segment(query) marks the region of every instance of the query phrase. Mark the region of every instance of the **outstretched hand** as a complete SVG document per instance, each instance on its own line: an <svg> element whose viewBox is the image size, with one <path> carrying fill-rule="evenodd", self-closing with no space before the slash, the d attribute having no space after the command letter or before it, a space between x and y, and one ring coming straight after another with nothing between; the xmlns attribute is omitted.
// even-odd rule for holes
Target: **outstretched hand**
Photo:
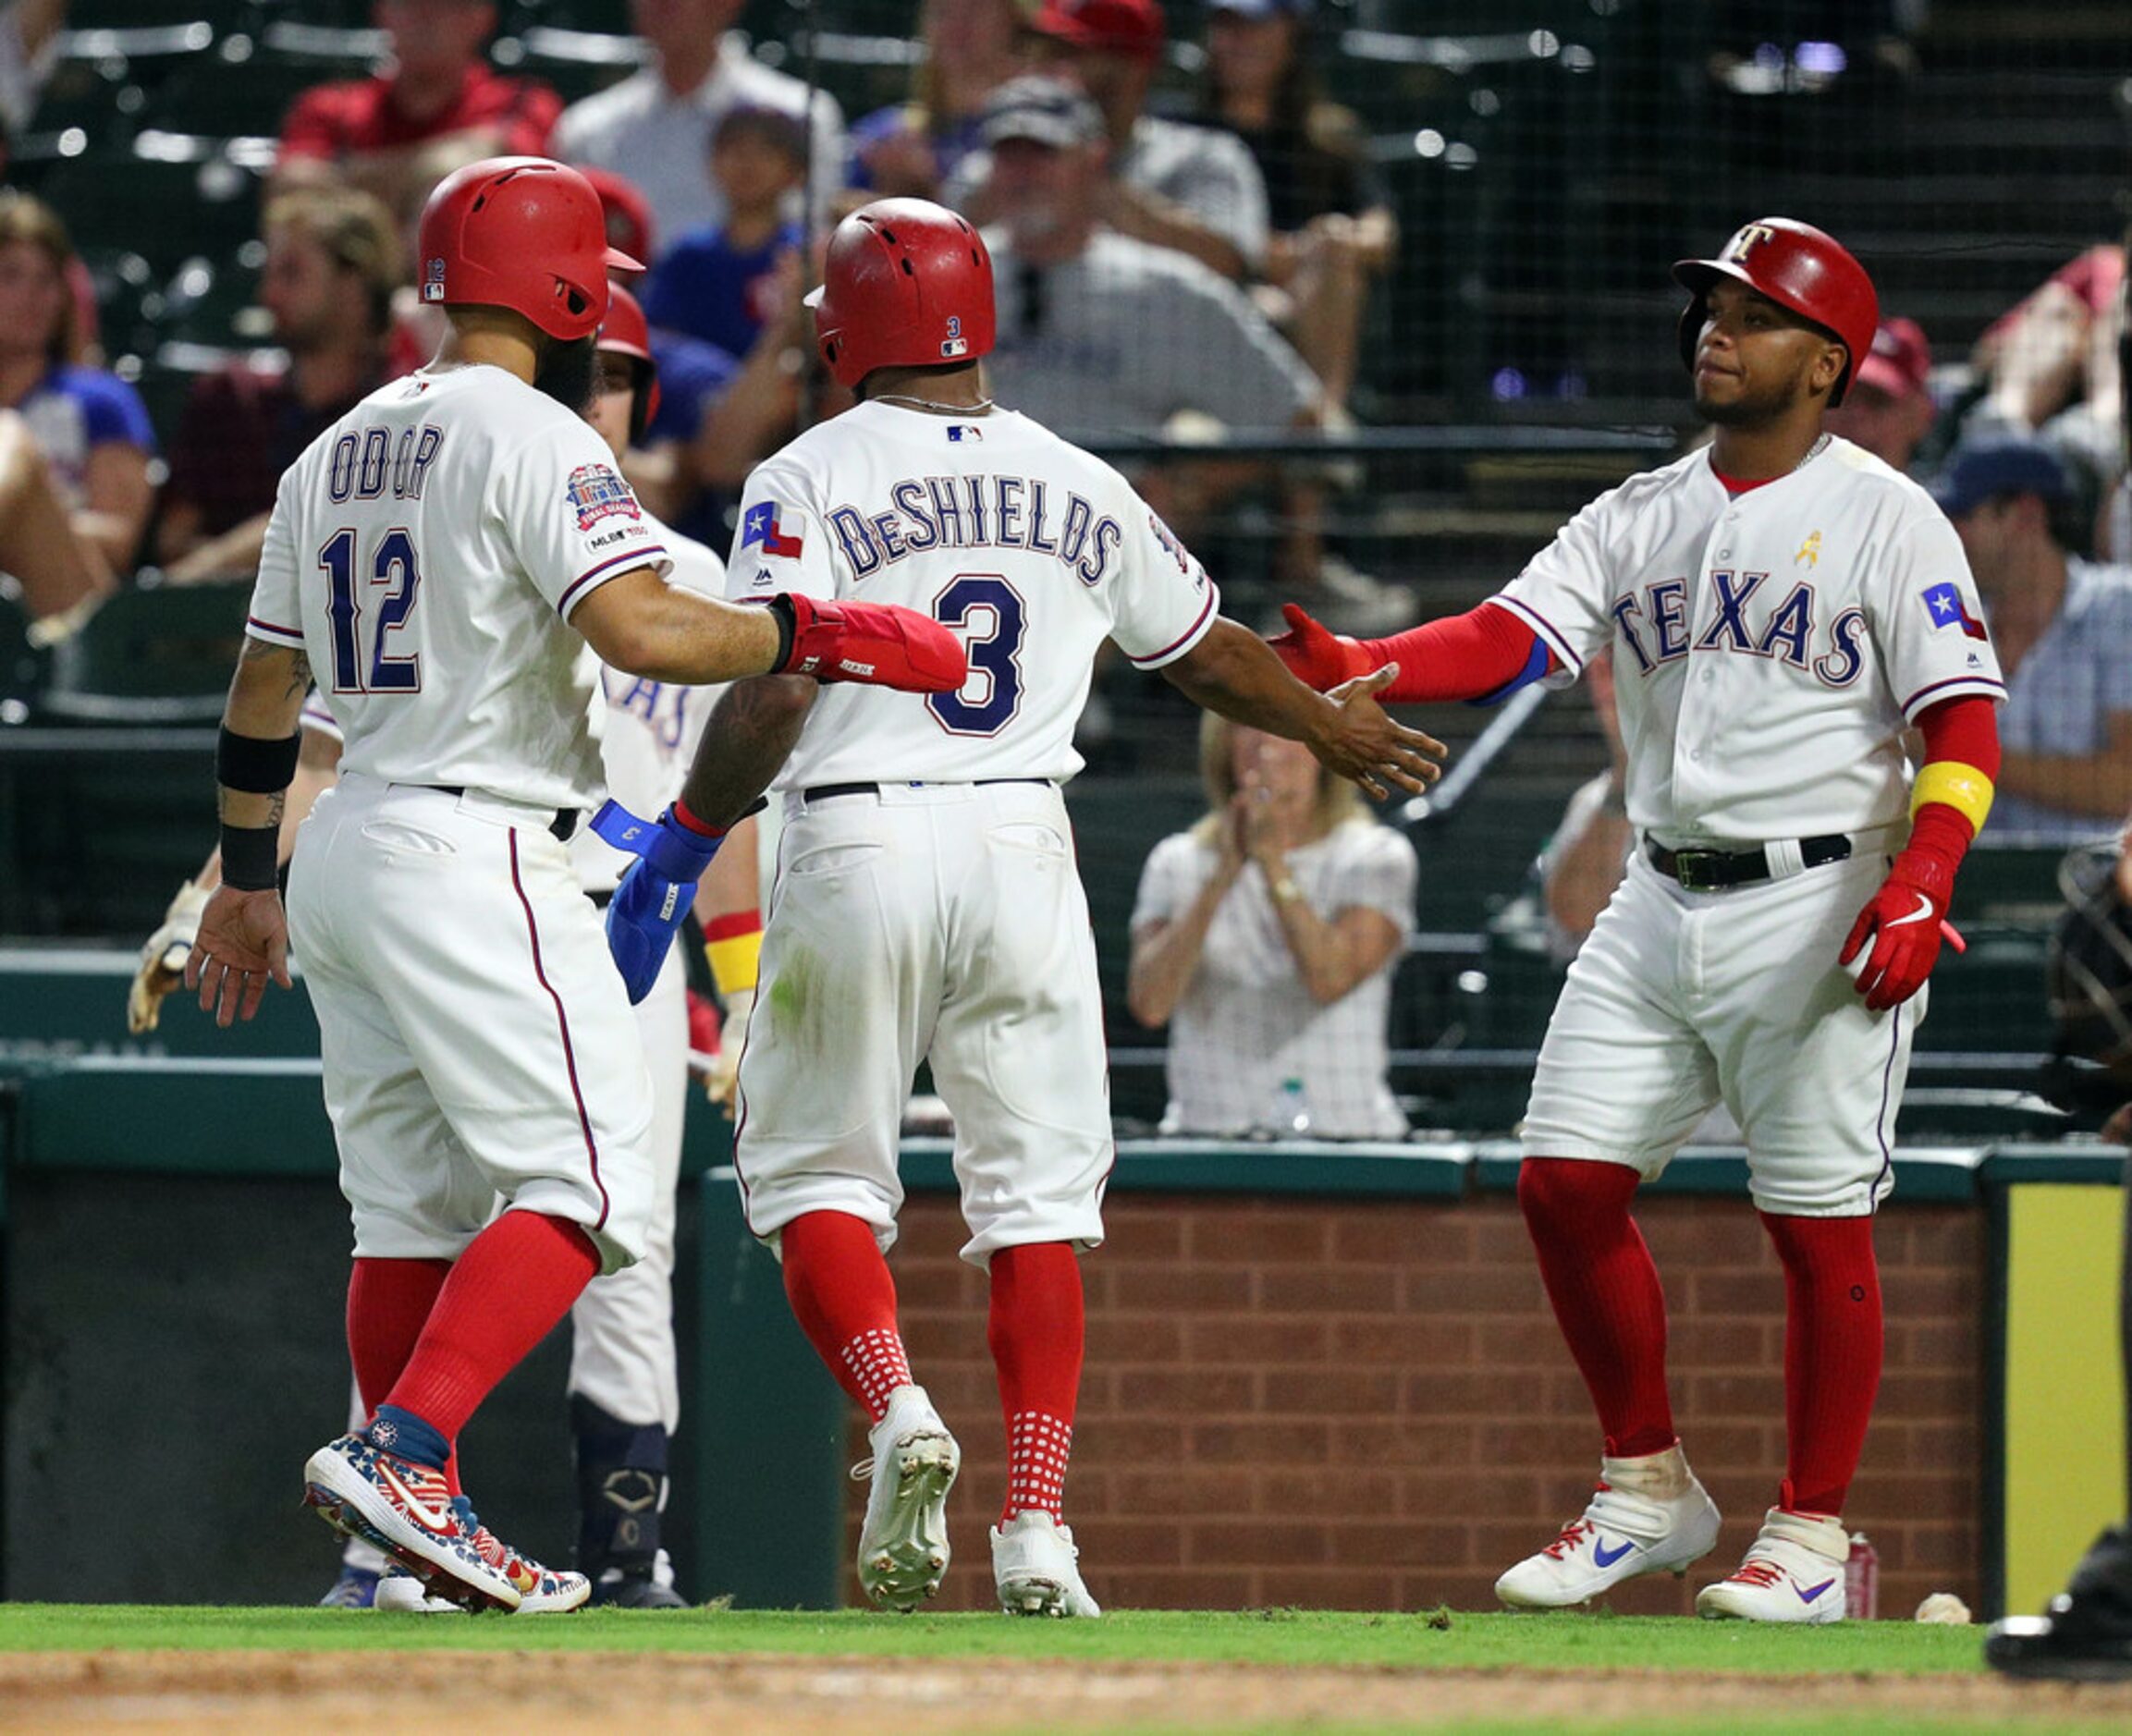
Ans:
<svg viewBox="0 0 2132 1736"><path fill-rule="evenodd" d="M1356 640L1333 634L1297 604L1284 604L1281 611L1290 630L1268 642L1297 680L1322 692L1370 670L1373 659Z"/></svg>
<svg viewBox="0 0 2132 1736"><path fill-rule="evenodd" d="M1446 747L1432 737L1395 722L1384 711L1375 696L1398 678L1399 665L1390 664L1341 684L1327 695L1335 704L1328 727L1306 743L1319 762L1379 801L1388 798L1390 785L1418 796L1440 776Z"/></svg>
<svg viewBox="0 0 2132 1736"><path fill-rule="evenodd" d="M201 915L198 932L186 960L184 981L188 990L198 989L201 1010L214 1014L218 1026L227 1028L236 1020L251 1021L257 1010L270 978L286 989L294 986L288 967L288 925L278 892L275 889L239 890L226 885L216 887Z"/></svg>

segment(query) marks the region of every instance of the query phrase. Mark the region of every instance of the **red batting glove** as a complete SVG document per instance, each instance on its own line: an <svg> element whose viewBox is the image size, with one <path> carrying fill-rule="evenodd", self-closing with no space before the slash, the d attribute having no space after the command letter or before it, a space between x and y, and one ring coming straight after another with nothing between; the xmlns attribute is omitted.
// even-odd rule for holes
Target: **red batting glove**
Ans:
<svg viewBox="0 0 2132 1736"><path fill-rule="evenodd" d="M808 675L822 682L850 681L918 692L953 692L965 683L968 674L967 654L957 637L934 619L901 605L827 601L787 592L770 599L770 605L788 623L790 646L775 672Z"/></svg>
<svg viewBox="0 0 2132 1736"><path fill-rule="evenodd" d="M1318 691L1326 691L1379 666L1356 640L1333 634L1300 606L1292 603L1281 606L1290 630L1268 642L1295 679Z"/></svg>
<svg viewBox="0 0 2132 1736"><path fill-rule="evenodd" d="M1871 939L1871 950L1854 980L1869 1010L1887 1010L1909 999L1924 984L1939 956L1943 939L1942 924L1952 888L1952 872L1940 856L1907 849L1896 858L1885 881L1857 917L1838 960L1848 968Z"/></svg>

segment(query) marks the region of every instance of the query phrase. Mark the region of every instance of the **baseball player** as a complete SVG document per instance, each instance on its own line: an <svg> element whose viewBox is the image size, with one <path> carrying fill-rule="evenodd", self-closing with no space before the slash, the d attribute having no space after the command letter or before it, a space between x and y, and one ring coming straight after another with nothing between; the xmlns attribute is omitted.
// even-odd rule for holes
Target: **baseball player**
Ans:
<svg viewBox="0 0 2132 1736"><path fill-rule="evenodd" d="M218 748L223 882L203 911L185 977L222 1024L251 1012L298 946L320 1024L325 1094L356 1231L348 1314L351 1361L374 1420L311 1456L306 1498L339 1531L366 1537L438 1595L474 1607L568 1608L590 1595L585 1576L544 1571L481 1527L458 1484L453 1443L478 1402L564 1314L591 1278L643 1256L653 1211L652 1093L642 1045L565 845L601 783L586 642L611 669L691 685L777 670L952 692L968 675L962 649L937 621L893 608L775 597L766 609L740 609L667 583L673 561L579 410L590 397L608 266L637 267L606 244L597 195L574 171L542 158L489 158L448 176L431 195L419 227L422 292L449 321L435 361L373 395L313 443L281 482ZM314 666L346 735L338 785L320 798L297 843L286 919L275 885L275 828L297 756L296 716Z"/></svg>
<svg viewBox="0 0 2132 1736"><path fill-rule="evenodd" d="M1883 1331L1870 1217L1887 1190L1896 1110L1957 867L1991 802L2002 679L1954 531L1918 485L1820 426L1870 345L1878 312L1872 283L1852 254L1812 226L1774 217L1744 226L1718 256L1673 267L1690 297L1678 331L1697 411L1715 430L1709 448L1631 479L1585 507L1509 586L1470 613L1374 642L1337 641L1296 609L1278 650L1313 684L1331 684L1396 658L1403 672L1387 696L1414 700L1496 696L1534 679L1565 684L1611 646L1636 843L1625 877L1572 964L1541 1048L1525 1125L1519 1195L1550 1302L1596 1405L1605 1441L1599 1489L1581 1517L1497 1582L1501 1598L1521 1608L1577 1605L1636 1573L1684 1571L1715 1546L1720 1515L1683 1457L1665 1382L1665 1315L1659 1277L1628 1210L1637 1183L1660 1172L1704 1113L1722 1099L1746 1133L1753 1199L1786 1273L1787 1476L1740 1569L1697 1595L1704 1616L1825 1623L1844 1614L1845 1501L1878 1383ZM1913 777L1901 739L1920 730L1925 758Z"/></svg>
<svg viewBox="0 0 2132 1736"><path fill-rule="evenodd" d="M907 1364L885 1251L895 1236L899 1116L922 1058L953 1113L968 1259L991 1278L989 1327L1009 1442L1009 1484L991 1541L998 1598L1009 1612L1096 1616L1060 1508L1084 1345L1078 1253L1101 1241L1100 1200L1113 1156L1095 952L1060 785L1080 767L1071 736L1105 639L1201 703L1295 740L1374 793L1424 786L1441 747L1385 719L1372 697L1382 672L1329 703L1291 680L1258 637L1223 617L1207 574L1114 471L984 396L978 362L994 343L993 275L983 240L963 218L921 199L866 205L836 229L815 304L818 347L828 370L863 400L762 463L749 479L729 577L733 594L898 597L955 629L969 646L972 677L957 692L882 706L822 705L785 680L741 682L724 697L655 851L623 881L608 914L609 939L632 987L665 944L662 922L702 830L741 814L774 779L786 813L753 1020L740 1062L737 1165L751 1229L780 1253L788 1296L811 1343L871 1421L871 1485L857 1560L862 1588L879 1606L907 1611L937 1590L950 1558L943 1503L960 1465L957 1444Z"/></svg>

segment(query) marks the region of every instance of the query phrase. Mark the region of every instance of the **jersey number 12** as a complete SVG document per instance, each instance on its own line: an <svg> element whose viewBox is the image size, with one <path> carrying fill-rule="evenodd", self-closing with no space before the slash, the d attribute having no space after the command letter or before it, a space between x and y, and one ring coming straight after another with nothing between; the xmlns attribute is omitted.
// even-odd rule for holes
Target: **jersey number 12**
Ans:
<svg viewBox="0 0 2132 1736"><path fill-rule="evenodd" d="M420 580L417 552L409 531L395 526L381 537L369 564L368 585L382 592L369 635L369 655L366 668L358 634L363 609L357 587L357 539L354 530L340 530L319 550L318 562L327 574L329 588L327 613L333 649L332 691L336 692L401 693L418 691L421 686L419 654L388 655L387 636L404 624L418 601Z"/></svg>

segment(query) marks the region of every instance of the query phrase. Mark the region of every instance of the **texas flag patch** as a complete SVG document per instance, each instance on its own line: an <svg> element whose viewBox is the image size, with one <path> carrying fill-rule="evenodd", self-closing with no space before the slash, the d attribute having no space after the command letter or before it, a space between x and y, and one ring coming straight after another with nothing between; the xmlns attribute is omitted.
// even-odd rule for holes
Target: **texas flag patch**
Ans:
<svg viewBox="0 0 2132 1736"><path fill-rule="evenodd" d="M766 556L796 558L802 554L803 541L802 536L783 534L779 525L779 507L776 502L764 501L750 508L743 519L741 544L743 547L759 544Z"/></svg>
<svg viewBox="0 0 2132 1736"><path fill-rule="evenodd" d="M1980 641L1988 638L1987 630L1982 622L1968 613L1957 584L1951 581L1931 586L1922 593L1922 599L1928 608L1935 630L1957 625L1967 637Z"/></svg>

